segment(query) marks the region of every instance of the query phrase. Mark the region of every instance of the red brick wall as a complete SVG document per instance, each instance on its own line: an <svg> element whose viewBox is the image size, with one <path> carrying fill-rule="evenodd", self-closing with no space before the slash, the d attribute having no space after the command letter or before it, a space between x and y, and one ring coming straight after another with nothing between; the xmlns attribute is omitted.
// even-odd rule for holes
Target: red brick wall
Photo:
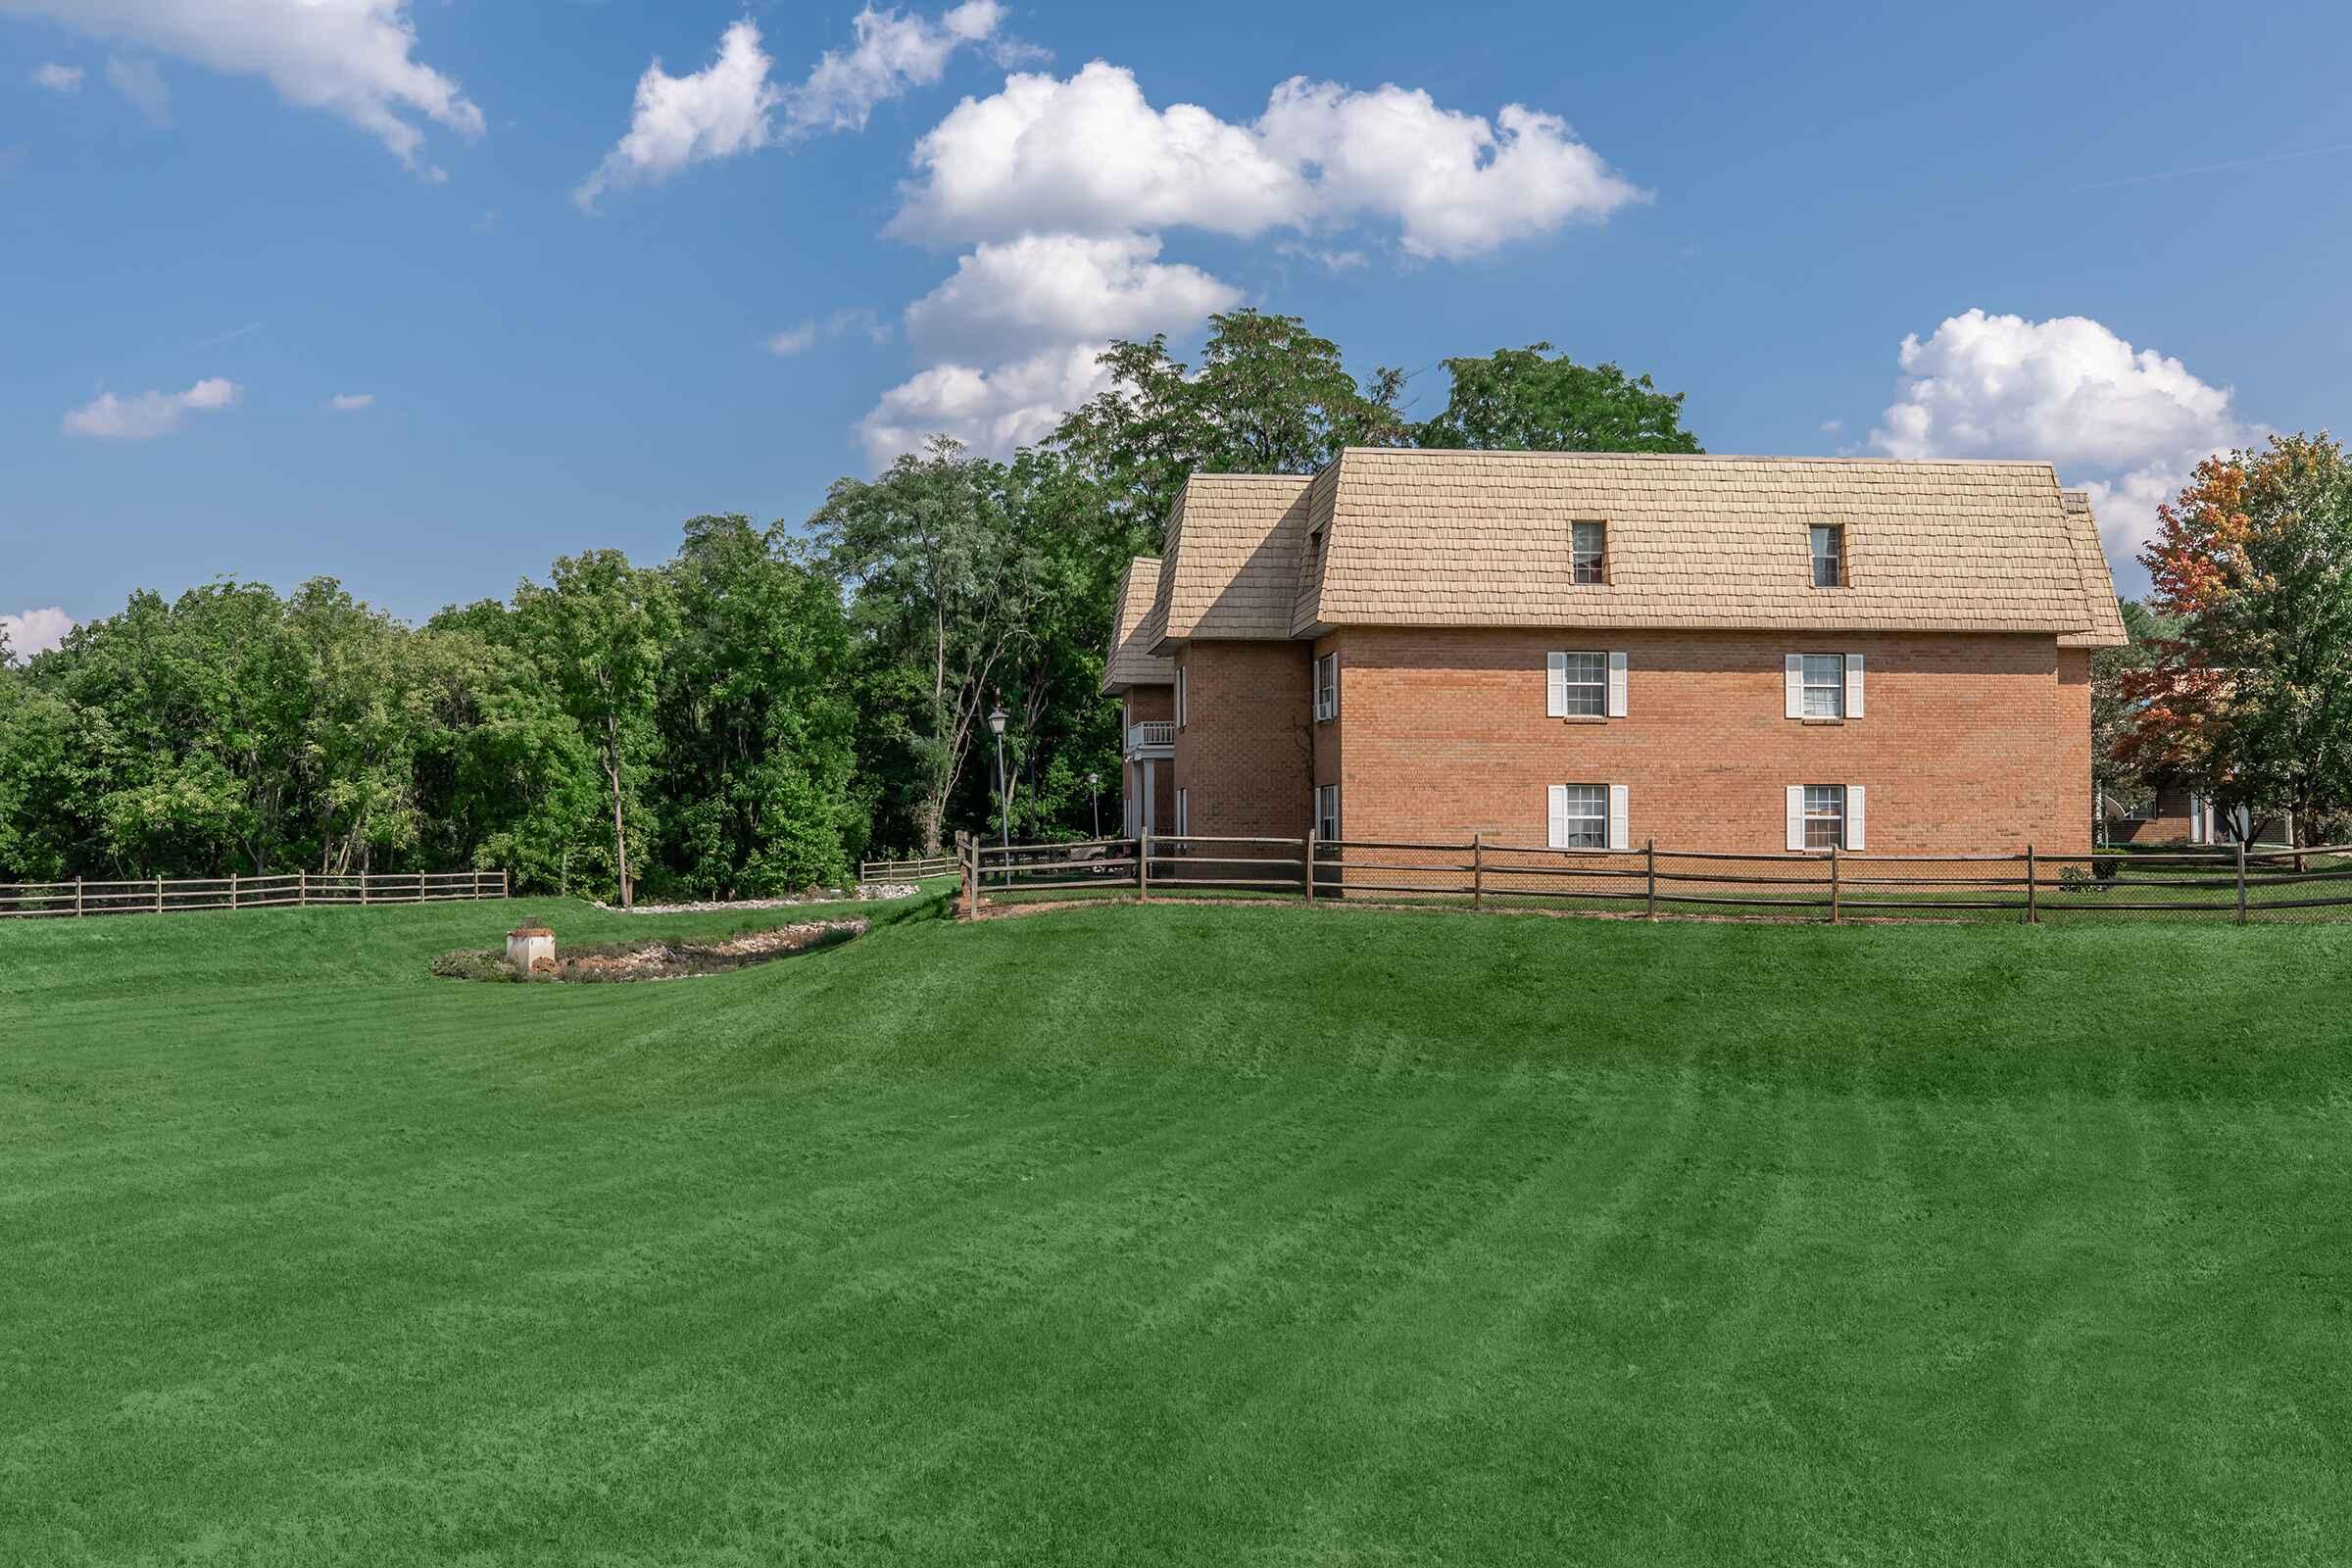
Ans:
<svg viewBox="0 0 2352 1568"><path fill-rule="evenodd" d="M1129 688L1122 713L1122 746L1125 729L1139 722L1173 720L1174 714L1173 687L1158 684ZM1152 767L1155 810L1152 818L1160 832L1173 832L1175 780L1173 763L1162 758ZM1146 770L1140 760L1125 762L1125 790L1140 799Z"/></svg>
<svg viewBox="0 0 2352 1568"><path fill-rule="evenodd" d="M1301 642L1189 642L1176 657L1186 682L1186 721L1176 738L1176 782L1188 790L1189 830L1200 835L1303 837L1309 826L1310 706L1308 646ZM1174 823L1173 807L1164 822Z"/></svg>
<svg viewBox="0 0 2352 1568"><path fill-rule="evenodd" d="M1546 842L1546 788L1553 783L1628 784L1632 841L1688 849L1785 852L1787 785L1825 782L1867 786L1867 852L1900 854L2087 850L2090 836L2087 655L2068 650L2065 679L2053 637L1883 634L1588 633L1346 629L1326 640L1340 651L1343 724L1317 764L1319 784L1339 776L1348 838L1455 842L1477 831L1512 844ZM1560 648L1629 653L1628 717L1601 721L1545 717L1545 653ZM1804 651L1865 654L1865 716L1838 724L1811 724L1784 717L1785 655Z"/></svg>

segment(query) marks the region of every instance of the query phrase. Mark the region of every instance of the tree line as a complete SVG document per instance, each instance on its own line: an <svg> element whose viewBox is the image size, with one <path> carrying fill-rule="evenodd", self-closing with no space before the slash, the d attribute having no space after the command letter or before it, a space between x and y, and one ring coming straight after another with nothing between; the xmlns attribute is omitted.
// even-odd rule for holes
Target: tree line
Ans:
<svg viewBox="0 0 2352 1568"><path fill-rule="evenodd" d="M1090 827L1100 782L1115 800L1121 736L1098 691L1116 584L1129 557L1158 551L1163 520L1190 471L1313 471L1348 444L1698 452L1675 395L1612 366L1581 367L1546 344L1445 361L1446 403L1426 419L1410 419L1402 370L1351 377L1339 348L1295 318L1245 311L1217 317L1199 365L1176 362L1162 338L1113 344L1103 357L1111 388L1068 416L1048 441L1001 462L939 440L871 478L842 477L805 521L759 526L742 514L692 517L671 560L644 566L610 549L562 558L508 598L451 608L412 627L322 577L291 592L225 579L167 600L147 592L26 662L0 648L0 881L503 867L520 888L633 899L639 890L748 898L842 882L869 852L936 852L954 825L993 823L1002 809L1019 836L1061 837ZM985 717L1005 709L1006 788L999 799Z"/></svg>

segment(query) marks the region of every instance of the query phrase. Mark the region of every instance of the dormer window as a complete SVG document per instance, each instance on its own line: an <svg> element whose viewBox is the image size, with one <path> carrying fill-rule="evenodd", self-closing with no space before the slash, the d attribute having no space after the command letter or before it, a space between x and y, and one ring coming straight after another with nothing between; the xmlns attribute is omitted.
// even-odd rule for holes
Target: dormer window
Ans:
<svg viewBox="0 0 2352 1568"><path fill-rule="evenodd" d="M1578 585L1596 585L1606 583L1606 525L1599 521L1577 521L1572 524L1572 581Z"/></svg>
<svg viewBox="0 0 2352 1568"><path fill-rule="evenodd" d="M1843 528L1839 525L1815 525L1810 528L1811 544L1812 585L1819 589L1843 586Z"/></svg>

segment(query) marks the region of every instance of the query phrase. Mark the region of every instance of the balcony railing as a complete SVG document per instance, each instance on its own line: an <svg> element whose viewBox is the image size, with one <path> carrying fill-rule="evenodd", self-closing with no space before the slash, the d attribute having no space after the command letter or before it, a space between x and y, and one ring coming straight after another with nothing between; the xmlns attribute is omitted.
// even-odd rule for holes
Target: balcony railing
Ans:
<svg viewBox="0 0 2352 1568"><path fill-rule="evenodd" d="M1148 748L1173 748L1177 726L1171 721L1148 721L1130 725L1127 747L1132 751Z"/></svg>

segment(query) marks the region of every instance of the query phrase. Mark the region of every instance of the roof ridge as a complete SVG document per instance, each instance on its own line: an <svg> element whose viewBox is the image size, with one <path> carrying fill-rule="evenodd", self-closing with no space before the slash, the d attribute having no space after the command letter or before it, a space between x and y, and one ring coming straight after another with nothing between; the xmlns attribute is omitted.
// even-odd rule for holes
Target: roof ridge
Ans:
<svg viewBox="0 0 2352 1568"><path fill-rule="evenodd" d="M1676 453L1503 448L1449 448L1354 446L1342 448L1339 456L1365 455L1399 457L1461 457L1501 461L1524 460L1550 461L1596 460L1705 464L1739 462L1800 465L1841 465L1906 467L2013 467L2055 468L2054 460L2034 458L1904 458L1859 455L1814 454Z"/></svg>

